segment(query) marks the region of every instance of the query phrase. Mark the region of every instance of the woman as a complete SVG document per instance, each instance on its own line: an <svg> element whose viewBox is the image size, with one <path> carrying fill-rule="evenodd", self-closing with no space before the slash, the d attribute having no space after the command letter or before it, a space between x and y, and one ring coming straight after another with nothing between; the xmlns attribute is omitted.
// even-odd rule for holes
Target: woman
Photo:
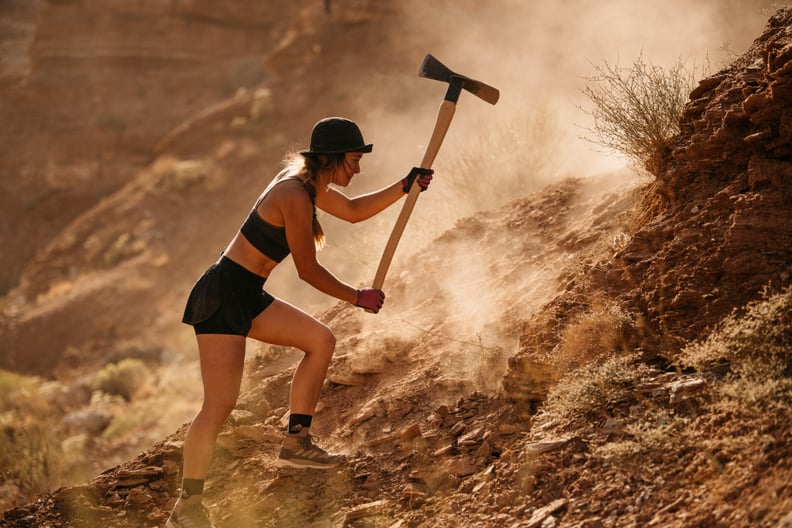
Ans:
<svg viewBox="0 0 792 528"><path fill-rule="evenodd" d="M335 346L335 336L329 328L302 311L272 296L262 289L266 279L278 263L291 253L300 278L326 294L377 313L382 306L385 296L381 290L370 288L357 289L339 280L316 260L316 248L322 246L324 237L316 215L317 208L344 220L357 222L375 215L406 194L415 180L424 191L432 179L432 170L415 168L404 178L381 190L354 198L349 198L329 185L346 187L360 170L361 156L372 151L372 145L365 143L357 125L348 119L333 117L320 120L313 128L309 149L287 158L286 166L262 193L245 221L220 258L195 284L188 300L183 321L194 326L198 344L204 391L203 405L191 424L184 442L182 492L166 525L170 528L212 527L201 501L204 484L218 433L237 402L243 371L246 337L272 344L299 348L305 353L294 374L290 389L290 416L278 461L282 467L329 468L343 461L343 456L328 453L314 444L310 432L314 412Z"/></svg>

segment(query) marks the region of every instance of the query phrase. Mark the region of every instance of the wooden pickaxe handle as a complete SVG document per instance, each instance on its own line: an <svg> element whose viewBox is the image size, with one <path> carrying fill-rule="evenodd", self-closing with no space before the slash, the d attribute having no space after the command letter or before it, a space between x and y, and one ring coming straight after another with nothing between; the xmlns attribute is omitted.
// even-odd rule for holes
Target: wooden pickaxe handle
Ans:
<svg viewBox="0 0 792 528"><path fill-rule="evenodd" d="M412 186L389 238L378 267L373 283L373 288L382 289L386 275L395 252L408 220L416 203L421 190L419 185L415 184ZM446 99L442 102L438 112L434 129L420 166L421 168L430 169L447 132L455 112L457 102Z"/></svg>

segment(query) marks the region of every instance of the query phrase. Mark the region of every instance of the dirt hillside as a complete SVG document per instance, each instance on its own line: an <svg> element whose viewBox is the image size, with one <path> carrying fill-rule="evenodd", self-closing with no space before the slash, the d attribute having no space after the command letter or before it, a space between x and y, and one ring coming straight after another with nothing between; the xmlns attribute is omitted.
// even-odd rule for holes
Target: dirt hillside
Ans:
<svg viewBox="0 0 792 528"><path fill-rule="evenodd" d="M4 95L0 108L4 148L0 157L3 190L0 205L4 219L0 227L0 241L15 252L4 253L0 289L4 293L18 283L18 274L35 253L58 236L66 225L94 206L97 201L118 191L152 161L156 145L172 128L220 99L233 95L238 88L255 86L267 76L260 64L260 57L278 45L292 18L306 2L284 2L277 13L265 5L217 8L213 2L113 2L111 6L88 3L11 0L0 6L4 27L3 44L16 60L3 61L0 80ZM173 98L183 85L190 85L189 96Z"/></svg>
<svg viewBox="0 0 792 528"><path fill-rule="evenodd" d="M43 138L13 126L14 142L31 135L49 146L25 154L32 146L5 148L4 171L30 171L24 178L4 178L3 208L6 223L3 244L18 249L18 253L3 252L7 273L22 272L5 298L2 325L4 349L0 367L46 375L63 357L66 344L80 350L81 361L89 361L123 338L158 332L157 321L170 325L177 315L151 308L148 288L171 284L156 304L177 306L194 274L212 260L240 220L239 215L267 181L288 146L305 144L305 133L320 116L316 101L342 114L322 96L329 81L322 77L307 83L308 71L323 43L341 31L345 39L377 45L350 8L332 20L306 2L286 2L277 14L269 8L216 10L212 2L119 2L111 9L86 7L82 4L42 3L37 12L39 28L31 48L31 73L1 109L32 128L38 126L51 137ZM53 84L69 86L75 101L58 92L59 104L45 106L47 112L65 114L57 120L95 138L29 122L40 113L24 107L49 98L38 92ZM77 119L102 121L102 111L119 126L118 143L107 147L114 164L97 173L93 167L102 161L103 143L114 138L103 129L80 125ZM43 185L38 165L48 158L57 168L58 185ZM186 219L199 210L213 221L196 223ZM73 41L71 34L95 34L96 42ZM327 68L340 67L345 57L329 57ZM82 167L72 182L63 167ZM134 138L122 134L128 119L133 122ZM230 201L217 202L211 194L219 188ZM142 28L163 33L166 38L148 38ZM48 206L35 189L45 189L53 202ZM177 87L185 83L200 88L182 92ZM89 145L101 152L82 152L79 145ZM142 112L159 114L157 119L141 119ZM152 44L136 46L123 36ZM117 314L125 312L137 315L120 321ZM140 280L120 281L120 276L136 276ZM63 151L63 162L51 150ZM376 15L378 8L361 6Z"/></svg>
<svg viewBox="0 0 792 528"><path fill-rule="evenodd" d="M251 348L243 397L221 435L207 486L207 503L218 528L287 526L588 528L633 526L782 528L792 525L792 289L792 142L792 9L778 10L751 47L720 72L703 79L691 95L680 129L651 178L625 173L567 178L526 196L461 219L394 267L388 286L387 319L333 303L320 316L339 336L338 350L322 398L316 429L327 445L350 455L348 466L324 473L277 470L272 464L280 440L295 352L275 347ZM276 166L284 144L302 145L304 132L320 114L353 112L358 106L327 77L307 81L319 55L327 67L353 73L361 59L354 54L327 55L327 50L364 47L393 59L382 72L406 68L407 58L391 55L400 9L366 1L327 13L320 2L295 2L288 26L266 10L243 17L210 9L203 2L118 2L118 16L96 13L94 26L160 20L174 41L133 54L176 69L172 83L215 69L222 56L196 65L192 54L211 57L217 43L229 39L254 55L269 50L248 89L217 97L221 75L206 80L207 98L161 108L174 114L146 134L146 158L129 178L116 180L96 206L71 209L45 232L51 241L23 265L20 279L3 300L1 367L48 378L58 369L70 374L59 382L72 392L81 376L120 358L137 358L159 373L153 389L167 386L170 371L188 369L185 358L171 358L191 337L176 324L185 291L241 219L225 211L245 211L265 180L259 168ZM160 526L175 499L184 426L165 439L139 438L140 455L27 503L15 502L0 518L5 527L107 527ZM34 16L63 28L73 6L62 2L8 3L21 28ZM208 24L217 40L189 39L194 24ZM99 435L85 440L102 458L113 447ZM389 80L384 73L367 83L372 91ZM437 102L416 98L412 111ZM3 490L19 484L3 475ZM145 386L131 401L145 400ZM77 40L68 60L79 56ZM31 92L19 90L20 105Z"/></svg>

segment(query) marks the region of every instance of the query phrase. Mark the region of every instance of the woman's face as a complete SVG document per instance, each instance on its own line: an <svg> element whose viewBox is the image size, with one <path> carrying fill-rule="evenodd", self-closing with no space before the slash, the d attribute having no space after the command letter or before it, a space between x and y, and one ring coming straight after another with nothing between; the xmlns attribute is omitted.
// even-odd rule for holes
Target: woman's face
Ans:
<svg viewBox="0 0 792 528"><path fill-rule="evenodd" d="M341 186L346 187L351 181L354 175L360 173L360 161L364 153L354 152L349 152L344 155L342 162L337 166L334 183Z"/></svg>

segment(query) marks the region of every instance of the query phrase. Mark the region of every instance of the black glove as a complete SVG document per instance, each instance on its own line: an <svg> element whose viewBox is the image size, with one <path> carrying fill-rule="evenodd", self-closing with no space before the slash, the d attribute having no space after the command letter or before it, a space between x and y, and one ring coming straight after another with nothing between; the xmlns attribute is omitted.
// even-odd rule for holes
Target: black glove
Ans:
<svg viewBox="0 0 792 528"><path fill-rule="evenodd" d="M419 167L413 167L407 176L401 180L402 184L402 189L404 193L409 193L412 186L413 182L417 180L422 192L427 189L432 179L434 171L431 169L427 169Z"/></svg>

